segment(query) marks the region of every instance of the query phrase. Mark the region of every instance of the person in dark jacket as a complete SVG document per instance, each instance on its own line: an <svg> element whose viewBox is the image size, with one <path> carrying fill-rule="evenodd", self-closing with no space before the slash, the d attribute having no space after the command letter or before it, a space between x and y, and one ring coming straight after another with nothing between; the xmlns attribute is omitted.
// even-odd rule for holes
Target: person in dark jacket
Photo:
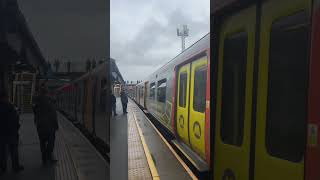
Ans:
<svg viewBox="0 0 320 180"><path fill-rule="evenodd" d="M19 116L16 110L15 106L10 103L6 92L1 91L3 92L0 92L0 127L0 174L4 173L6 171L7 167L7 148L9 148L9 150L11 157L12 165L12 169L16 172L18 172L24 169L24 168L19 162L18 148L19 140L19 131L20 125L19 120Z"/></svg>
<svg viewBox="0 0 320 180"><path fill-rule="evenodd" d="M111 95L111 104L112 110L114 114L114 116L117 116L116 109L116 98L112 92Z"/></svg>
<svg viewBox="0 0 320 180"><path fill-rule="evenodd" d="M56 108L47 94L47 89L44 87L42 87L38 96L34 98L34 105L35 125L36 125L39 138L40 142L40 147L42 154L42 159L43 165L46 165L48 161L52 162L53 163L57 161L53 158L53 154L55 138L55 134L58 129L58 124Z"/></svg>
<svg viewBox="0 0 320 180"><path fill-rule="evenodd" d="M128 98L124 90L122 90L120 94L122 105L123 109L123 113L126 114L127 112L127 108Z"/></svg>

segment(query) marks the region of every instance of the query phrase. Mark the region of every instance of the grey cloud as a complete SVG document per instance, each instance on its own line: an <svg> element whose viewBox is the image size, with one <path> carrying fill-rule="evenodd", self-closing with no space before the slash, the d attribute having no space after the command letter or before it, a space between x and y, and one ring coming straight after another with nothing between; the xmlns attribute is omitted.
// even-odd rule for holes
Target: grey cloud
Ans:
<svg viewBox="0 0 320 180"><path fill-rule="evenodd" d="M175 9L167 18L167 23L163 24L153 17L148 20L141 29L132 40L122 45L127 53L120 53L115 51L111 51L111 55L119 55L118 57L114 57L119 61L120 65L129 65L127 64L135 65L139 64L151 67L158 66L164 64L179 53L180 47L180 39L176 35L176 28L183 24L188 24L190 31L190 36L193 37L197 36L199 33L204 35L208 32L203 32L204 29L208 29L209 22L201 21L193 21L191 17L186 14L180 9ZM111 46L118 46L121 44L117 42Z"/></svg>

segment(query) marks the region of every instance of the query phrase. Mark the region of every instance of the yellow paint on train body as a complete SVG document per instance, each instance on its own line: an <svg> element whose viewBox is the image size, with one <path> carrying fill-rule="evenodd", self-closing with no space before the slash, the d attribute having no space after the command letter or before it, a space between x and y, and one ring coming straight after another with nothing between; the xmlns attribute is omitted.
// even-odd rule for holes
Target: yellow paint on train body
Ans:
<svg viewBox="0 0 320 180"><path fill-rule="evenodd" d="M253 70L255 40L255 14L256 8L252 7L241 11L241 13L231 17L229 17L223 25L221 31L219 49L218 79L217 92L217 109L215 131L215 148L214 174L215 179L222 179L232 173L237 180L249 180L249 169L250 147L251 114L252 98L251 96L252 92ZM243 137L241 145L233 145L223 142L221 134L222 108L221 109L223 88L222 86L223 82L224 51L224 40L239 33L243 33L247 34L247 55L246 60L247 64L246 69L247 69L245 87L245 97L243 131Z"/></svg>
<svg viewBox="0 0 320 180"><path fill-rule="evenodd" d="M267 152L266 145L266 134L267 112L268 81L269 70L268 70L270 38L271 28L274 23L280 19L290 16L299 12L305 11L310 15L311 1L309 0L283 0L281 1L275 0L264 2L262 9L260 40L260 51L258 81L257 113L256 136L255 168L255 179L264 180L277 179L304 180L304 158L299 162L294 162L278 158L271 155Z"/></svg>
<svg viewBox="0 0 320 180"><path fill-rule="evenodd" d="M179 136L182 140L185 143L190 146L189 137L188 123L189 115L188 113L189 109L189 89L190 83L189 85L190 79L190 64L186 64L179 69L177 95L177 101L176 122L177 132Z"/></svg>
<svg viewBox="0 0 320 180"><path fill-rule="evenodd" d="M257 10L255 3L250 7L243 9L231 16L224 19L219 36L218 78L217 85L217 105L215 126L214 165L214 179L220 180L231 177L238 180L248 180L250 170L253 172L252 180L281 180L285 179L296 180L304 180L304 155L300 161L296 162L272 155L267 149L266 139L268 96L269 59L270 49L270 43L272 26L278 21L304 11L310 18L311 10L311 0L270 0L262 2L261 17L256 18ZM223 88L224 53L225 40L229 37L240 32L247 33L247 45L245 93L243 132L243 138L241 143L237 144L232 144L224 142L221 134L222 114L222 101ZM257 59L257 94L256 117L255 138L251 137L252 128L251 125L253 120L251 116L252 112L253 86L255 47L259 46L259 59ZM261 23L259 35L260 40L260 44L255 44L256 28L257 18L259 18ZM300 24L294 25L287 29L292 30L297 28L301 28ZM251 152L250 144L255 144L254 152ZM254 157L253 163L250 169L250 157ZM255 143L250 141L255 139Z"/></svg>
<svg viewBox="0 0 320 180"><path fill-rule="evenodd" d="M204 111L202 112L195 110L194 102L195 98L195 88L207 88L205 87L195 87L195 74L196 70L203 69L207 70L207 57L203 57L191 63L191 73L190 94L189 121L189 132L191 148L204 159L206 158L205 149L205 108L203 109ZM200 91L200 89L197 90ZM204 101L205 103L205 98Z"/></svg>

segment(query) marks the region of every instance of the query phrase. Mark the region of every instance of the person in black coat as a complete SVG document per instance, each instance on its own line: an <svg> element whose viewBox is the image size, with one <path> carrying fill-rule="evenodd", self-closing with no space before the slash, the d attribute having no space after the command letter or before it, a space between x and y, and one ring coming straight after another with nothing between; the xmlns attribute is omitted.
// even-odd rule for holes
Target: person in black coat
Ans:
<svg viewBox="0 0 320 180"><path fill-rule="evenodd" d="M47 95L47 90L44 86L40 90L39 96L34 97L34 105L35 125L36 125L39 138L40 142L40 147L42 155L42 159L43 165L46 165L48 161L53 162L53 163L57 161L53 158L53 154L55 139L55 134L58 129L58 124L56 108L52 101L51 100Z"/></svg>
<svg viewBox="0 0 320 180"><path fill-rule="evenodd" d="M111 95L111 104L112 110L114 114L114 116L117 116L116 109L116 98L112 92Z"/></svg>
<svg viewBox="0 0 320 180"><path fill-rule="evenodd" d="M0 92L0 127L0 174L4 173L6 171L7 167L7 149L8 147L11 157L12 165L12 169L16 172L18 172L24 169L24 168L19 162L18 148L19 140L19 131L20 125L19 120L19 116L16 110L15 106L10 103L6 92L1 91L3 92Z"/></svg>
<svg viewBox="0 0 320 180"><path fill-rule="evenodd" d="M122 91L121 91L120 95L123 109L123 113L126 114L127 112L127 108L128 98L124 90Z"/></svg>

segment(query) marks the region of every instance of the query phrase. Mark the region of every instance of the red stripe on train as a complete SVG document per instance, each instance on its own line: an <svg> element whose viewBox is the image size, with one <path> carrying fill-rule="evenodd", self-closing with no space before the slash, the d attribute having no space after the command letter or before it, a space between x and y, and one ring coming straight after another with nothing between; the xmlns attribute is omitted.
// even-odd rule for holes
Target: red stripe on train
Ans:
<svg viewBox="0 0 320 180"><path fill-rule="evenodd" d="M175 120L176 100L175 102L176 98L176 83L177 85L176 79L177 69L178 68L174 67L173 83L173 88L172 103L171 121L172 129L175 136L177 136L176 131L175 124Z"/></svg>
<svg viewBox="0 0 320 180"><path fill-rule="evenodd" d="M319 129L320 125L320 85L319 81L320 73L320 50L319 52L320 46L320 7L318 7L314 14L313 18L312 35L312 41L310 65L309 78L309 98L308 107L309 105L308 112L308 141L306 153L306 161L305 176L306 180L320 180L320 173L319 169L320 165L320 133ZM317 131L315 130L317 127Z"/></svg>
<svg viewBox="0 0 320 180"><path fill-rule="evenodd" d="M208 63L207 68L208 66L207 73L207 77L206 94L206 104L205 121L205 147L206 161L210 167L210 154L211 156L210 147L210 49L207 50Z"/></svg>

